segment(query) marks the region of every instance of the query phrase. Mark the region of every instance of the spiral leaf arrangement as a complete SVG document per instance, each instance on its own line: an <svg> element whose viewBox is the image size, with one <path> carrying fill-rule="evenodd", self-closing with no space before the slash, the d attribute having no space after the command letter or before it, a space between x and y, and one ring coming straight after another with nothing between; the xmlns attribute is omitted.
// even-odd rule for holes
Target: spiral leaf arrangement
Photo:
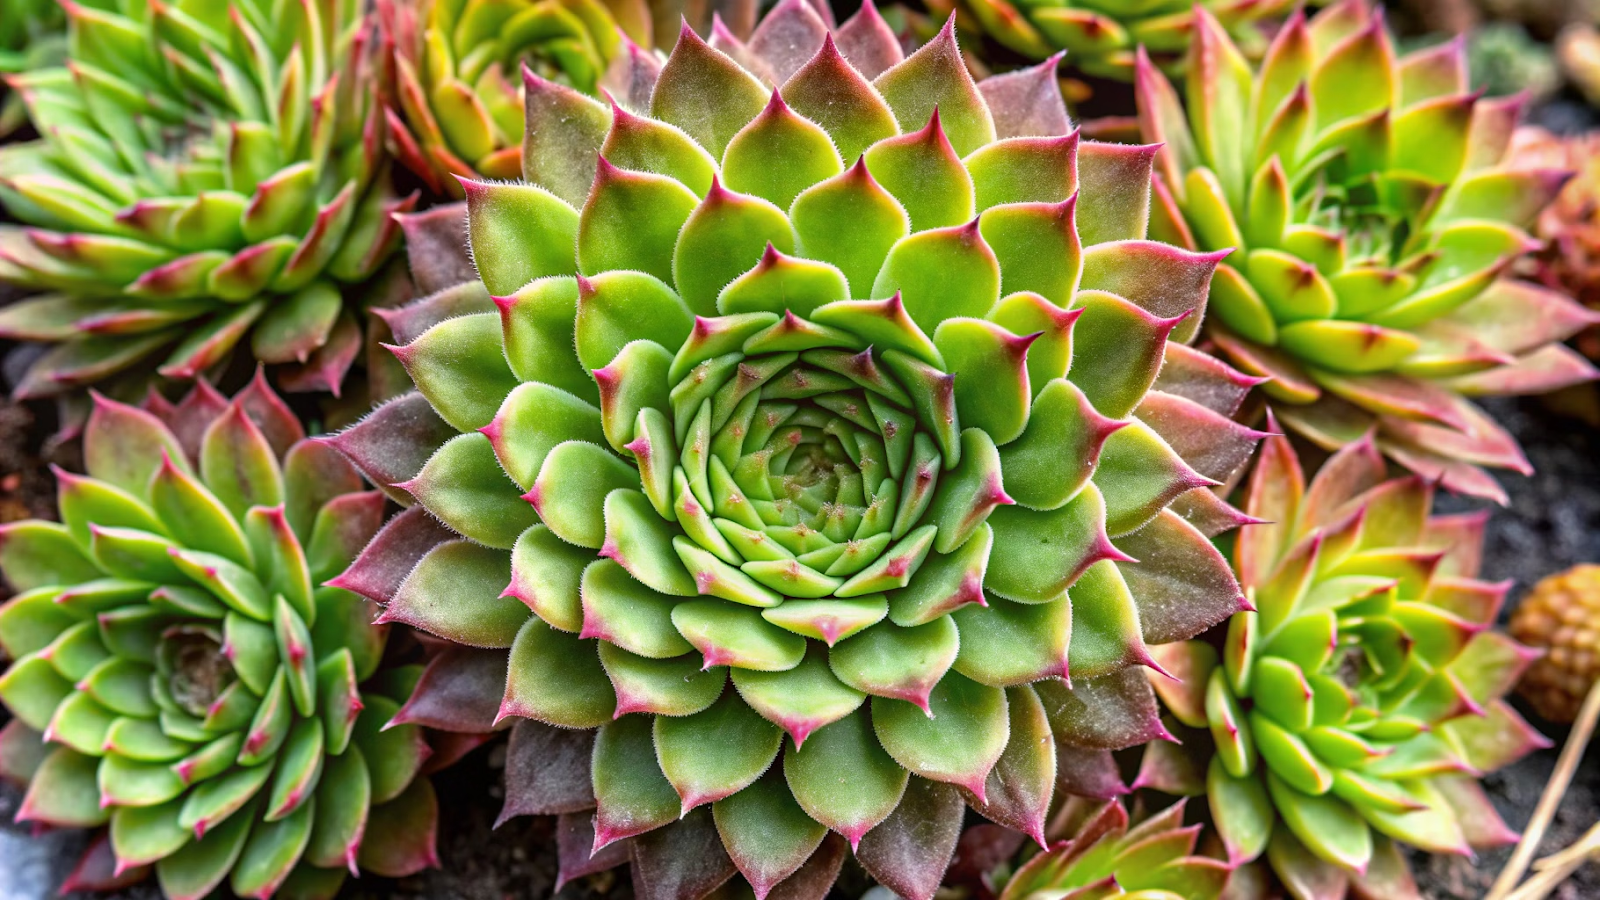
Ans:
<svg viewBox="0 0 1600 900"><path fill-rule="evenodd" d="M639 871L726 878L738 870L761 896L812 866L837 871L839 834L875 876L907 897L930 897L954 848L962 805L1039 837L1056 781L1116 780L1107 751L1162 734L1141 666L1151 644L1191 636L1242 608L1240 589L1207 537L1244 521L1209 490L1241 466L1260 435L1227 418L1254 382L1172 340L1193 336L1217 254L1191 253L1144 239L1152 149L1080 141L1046 67L974 83L949 30L907 59L870 7L834 34L806 3L784 4L756 29L810 37L765 57L756 42L719 51L687 28L648 89L605 105L527 72L526 183L463 182L466 210L411 219L408 229L446 231L413 246L445 247L465 226L473 264L414 255L413 271L433 282L438 268L477 274L418 303L460 309L492 298L495 310L447 317L396 350L418 387L330 441L414 510L395 521L340 581L386 604L386 617L474 647L507 649L502 716L523 717L520 744L590 760L575 771L540 768L511 784L508 812L580 812L597 852L628 839ZM711 848L690 862L670 851L691 841Z"/></svg>
<svg viewBox="0 0 1600 900"><path fill-rule="evenodd" d="M107 827L69 880L69 888L103 889L138 881L153 867L167 897L202 898L226 882L239 897L333 897L347 875L363 869L392 876L409 875L434 862L436 798L422 770L431 748L419 725L390 722L408 699L419 672L385 663L386 627L372 625L372 604L350 591L318 585L347 566L381 524L384 500L333 450L305 437L300 423L260 378L230 402L202 383L177 406L154 398L141 409L98 398L83 437L87 476L58 472L60 523L32 520L0 526L0 569L18 595L0 608L0 645L14 662L0 678L0 697L15 716L0 732L0 773L29 784L17 819L59 827Z"/></svg>

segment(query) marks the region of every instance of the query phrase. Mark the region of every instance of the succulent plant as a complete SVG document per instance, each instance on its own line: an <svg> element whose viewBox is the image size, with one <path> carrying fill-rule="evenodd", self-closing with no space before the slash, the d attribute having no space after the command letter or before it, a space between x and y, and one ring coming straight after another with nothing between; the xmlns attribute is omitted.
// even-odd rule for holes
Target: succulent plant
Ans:
<svg viewBox="0 0 1600 900"><path fill-rule="evenodd" d="M1097 900L1114 896L1132 900L1218 900L1228 882L1231 868L1226 862L1194 853L1202 826L1183 826L1184 802L1179 802L1132 825L1122 802L1097 802L1071 797L1054 820L1052 830L1063 834L1064 841L1027 859L1005 882L999 900Z"/></svg>
<svg viewBox="0 0 1600 900"><path fill-rule="evenodd" d="M421 392L396 399L330 441L412 508L389 525L338 582L386 604L386 617L474 648L499 649L501 716L528 719L512 735L506 815L563 813L565 877L629 859L644 897L699 897L739 871L761 897L785 882L798 896L822 896L852 846L869 872L904 897L927 900L956 847L963 806L1038 837L1057 785L1106 797L1122 789L1109 751L1162 736L1157 708L1140 666L1148 644L1193 635L1243 607L1237 583L1208 538L1245 520L1209 490L1241 467L1260 436L1229 417L1254 382L1171 339L1193 335L1217 257L1144 240L1151 149L1079 141L1048 66L975 83L962 63L951 26L907 59L869 6L835 32L804 2L780 4L757 30L806 37L720 51L686 28L656 78L608 106L528 73L527 183L464 182L466 211L431 219L440 234L412 241L414 270L473 271L442 250L467 233L474 265L472 280L421 302L493 296L498 311L443 320L396 351Z"/></svg>
<svg viewBox="0 0 1600 900"><path fill-rule="evenodd" d="M1510 168L1506 155L1521 98L1486 99L1468 91L1460 41L1396 57L1382 16L1360 0L1344 0L1308 20L1297 12L1279 32L1258 71L1252 68L1213 18L1201 12L1186 82L1187 115L1174 88L1149 63L1141 63L1136 86L1144 137L1165 144L1158 157L1152 234L1189 247L1240 247L1212 283L1208 336L1226 357L1249 373L1273 378L1263 388L1281 422L1327 450L1347 445L1376 428L1378 447L1386 456L1457 491L1504 500L1503 493L1485 467L1529 470L1517 443L1467 398L1475 395L1541 392L1595 377L1593 366L1559 343L1596 317L1561 294L1501 275L1534 244L1524 230L1567 179L1565 170Z"/></svg>
<svg viewBox="0 0 1600 900"><path fill-rule="evenodd" d="M434 860L435 795L420 771L430 751L418 724L385 727L407 699L420 671L384 664L387 627L374 626L372 603L346 590L318 585L344 568L382 523L384 501L338 453L305 437L295 417L259 378L229 403L203 382L176 406L154 397L141 408L98 398L83 439L87 476L58 471L60 523L32 520L0 526L0 569L17 595L0 608L0 645L13 662L0 679L0 697L15 717L0 733L0 773L30 784L16 818L56 827L108 827L109 839L94 843L69 885L104 887L140 879L153 867L168 898L201 898L225 882L241 897L330 897L357 867L394 877L415 872Z"/></svg>
<svg viewBox="0 0 1600 900"><path fill-rule="evenodd" d="M13 76L10 84L24 98L41 139L0 148L0 201L22 226L0 226L0 279L46 293L0 311L0 336L55 344L18 385L22 396L46 396L120 375L190 378L207 371L245 341L257 361L298 367L288 381L308 389L336 389L361 344L351 287L368 279L399 244L391 214L414 202L394 196L386 174L383 118L375 113L371 28L356 0L323 3L205 2L131 5L126 13L68 3L69 49L66 65Z"/></svg>
<svg viewBox="0 0 1600 900"><path fill-rule="evenodd" d="M1561 137L1536 127L1523 127L1514 134L1511 152L1523 166L1567 169L1578 173L1540 214L1535 223L1535 235L1545 242L1541 252L1523 264L1537 281L1551 289L1571 296L1592 309L1600 310L1600 132ZM1600 359L1600 336L1592 328L1579 336L1575 344L1592 359Z"/></svg>
<svg viewBox="0 0 1600 900"><path fill-rule="evenodd" d="M1409 875L1393 841L1444 854L1514 841L1476 779L1548 744L1502 698L1537 654L1493 628L1509 583L1489 584L1477 578L1485 515L1431 515L1433 484L1417 475L1387 480L1386 464L1369 437L1333 453L1308 485L1286 437L1269 437L1250 479L1247 513L1267 522L1239 532L1234 566L1255 608L1232 619L1221 649L1195 641L1156 648L1158 659L1182 680L1155 684L1167 707L1185 726L1208 729L1216 748L1205 777L1212 815L1232 861L1266 858L1295 897L1342 897L1350 884L1372 897L1414 897Z"/></svg>
<svg viewBox="0 0 1600 900"><path fill-rule="evenodd" d="M964 10L969 11L981 30L1009 49L1035 59L1044 59L1065 50L1067 62L1087 74L1126 81L1134 77L1136 48L1143 47L1160 66L1174 71L1180 67L1196 28L1195 8L1204 8L1234 36L1241 46L1256 56L1266 46L1264 21L1280 15L1294 5L1290 0L1054 0L955 0ZM937 10L950 6L953 0L940 0L929 5Z"/></svg>
<svg viewBox="0 0 1600 900"><path fill-rule="evenodd" d="M1574 567L1541 580L1525 596L1511 615L1510 632L1518 641L1545 652L1534 662L1518 685L1518 691L1544 719L1558 723L1572 723L1591 687L1600 677L1600 569L1600 565L1587 564Z"/></svg>
<svg viewBox="0 0 1600 900"><path fill-rule="evenodd" d="M623 49L624 35L646 48L652 47L650 11L644 0L519 0L509 3L486 0L383 0L377 5L393 55L395 82L387 119L399 161L425 179L434 193L461 193L453 177L513 179L519 176L524 104L518 73L520 65L526 64L542 77L571 86L586 94L596 94L603 74Z"/></svg>
<svg viewBox="0 0 1600 900"><path fill-rule="evenodd" d="M5 33L0 33L0 73L11 74L50 64L61 54L64 43L65 18L60 4L54 0L0 0L0 22L6 23ZM4 139L26 121L26 112L19 97L0 86L0 139Z"/></svg>
<svg viewBox="0 0 1600 900"><path fill-rule="evenodd" d="M1561 90L1563 80L1552 48L1529 35L1525 28L1513 22L1492 22L1474 28L1466 39L1466 51L1470 84L1475 88L1484 90L1489 96L1503 96L1526 92L1529 99L1539 103Z"/></svg>

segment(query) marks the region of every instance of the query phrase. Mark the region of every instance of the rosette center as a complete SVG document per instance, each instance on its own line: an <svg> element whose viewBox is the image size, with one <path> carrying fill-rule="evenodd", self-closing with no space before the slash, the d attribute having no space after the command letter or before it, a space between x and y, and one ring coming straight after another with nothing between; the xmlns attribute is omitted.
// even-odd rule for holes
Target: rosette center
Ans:
<svg viewBox="0 0 1600 900"><path fill-rule="evenodd" d="M193 716L204 718L227 689L237 679L233 667L226 654L220 634L211 628L184 625L170 627L162 635L157 654L157 674L176 705Z"/></svg>
<svg viewBox="0 0 1600 900"><path fill-rule="evenodd" d="M702 593L724 595L729 581L743 585L734 598L758 606L775 606L784 598L854 597L887 589L916 570L937 529L916 529L916 540L905 541L927 508L939 480L940 453L917 419L915 399L873 349L837 345L808 347L767 353L733 353L697 362L672 388L675 434L682 449L673 472L672 512L686 536L677 548ZM899 541L911 553L892 566Z"/></svg>

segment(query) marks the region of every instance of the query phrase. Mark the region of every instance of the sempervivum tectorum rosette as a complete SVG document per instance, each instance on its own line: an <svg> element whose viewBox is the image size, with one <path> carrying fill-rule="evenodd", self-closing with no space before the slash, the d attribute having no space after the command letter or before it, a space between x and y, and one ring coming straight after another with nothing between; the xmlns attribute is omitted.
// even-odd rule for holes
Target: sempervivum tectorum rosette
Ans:
<svg viewBox="0 0 1600 900"><path fill-rule="evenodd" d="M1097 900L1114 897L1126 900L1218 900L1228 882L1231 867L1223 861L1194 853L1203 827L1183 824L1185 803L1180 801L1131 825L1128 812L1120 801L1105 802L1076 797L1069 799L1052 819L1050 837L1057 841L1049 850L1032 854L1012 873L995 872L1005 877L998 900Z"/></svg>
<svg viewBox="0 0 1600 900"><path fill-rule="evenodd" d="M524 63L542 76L593 95L612 60L623 50L623 32L645 48L650 48L650 11L644 0L520 0L510 3L487 0L383 0L378 5L395 66L389 124L399 160L427 181L434 193L460 193L453 176L511 179L519 177L524 105L518 70Z"/></svg>
<svg viewBox="0 0 1600 900"><path fill-rule="evenodd" d="M104 887L140 879L153 866L167 897L199 899L224 883L242 897L331 897L350 871L411 874L432 862L436 803L429 781L417 776L430 751L418 724L384 728L408 698L420 671L382 666L387 633L367 599L320 584L350 562L381 523L384 501L340 455L305 437L295 417L259 379L230 403L202 383L179 405L153 401L141 409L98 398L85 433L86 477L58 471L60 523L32 520L0 527L0 570L17 595L0 608L0 646L13 661L0 680L0 698L15 717L0 733L0 773L30 785L16 818L56 827L108 827L108 838L95 843L70 880L73 887Z"/></svg>
<svg viewBox="0 0 1600 900"><path fill-rule="evenodd" d="M1483 515L1432 516L1433 487L1419 475L1387 480L1385 462L1369 439L1335 452L1308 485L1286 437L1269 437L1250 481L1247 513L1267 523L1240 532L1234 566L1256 609L1233 618L1221 651L1198 641L1158 648L1158 657L1185 681L1156 684L1172 713L1188 726L1208 729L1217 749L1204 779L1213 817L1232 859L1242 861L1264 856L1295 897L1336 898L1356 884L1365 896L1397 898L1417 895L1393 841L1440 853L1461 853L1514 840L1476 779L1546 744L1502 698L1536 654L1493 628L1508 585L1478 580Z"/></svg>
<svg viewBox="0 0 1600 900"><path fill-rule="evenodd" d="M1559 342L1594 318L1568 297L1501 274L1535 244L1523 230L1568 177L1563 170L1509 168L1505 155L1522 100L1486 99L1470 92L1458 41L1397 58L1382 17L1362 0L1345 0L1307 20L1297 13L1280 32L1256 72L1211 17L1202 13L1185 83L1187 114L1169 82L1146 63L1139 72L1140 121L1146 140L1161 141L1153 233L1190 247L1239 247L1213 280L1208 335L1233 363L1273 379L1264 386L1281 422L1329 450L1350 443L1376 427L1378 449L1404 466L1472 495L1504 497L1484 467L1528 470L1517 443L1466 398L1476 395L1541 392L1593 377L1593 367Z"/></svg>
<svg viewBox="0 0 1600 900"><path fill-rule="evenodd" d="M394 196L385 173L383 119L375 110L370 27L356 2L201 2L133 4L127 14L69 3L69 49L66 65L14 76L10 82L27 104L40 139L0 149L0 202L22 226L0 227L0 279L46 293L0 311L0 336L58 344L33 365L18 389L25 396L48 395L118 375L192 377L223 361L241 344L262 363L296 365L295 386L335 390L360 347L359 327L344 295L372 275L399 243L391 213L410 204Z"/></svg>
<svg viewBox="0 0 1600 900"><path fill-rule="evenodd" d="M1253 55L1258 55L1266 44L1264 26L1292 7L1292 0L1061 0L953 0L958 5L971 13L983 32L1011 50L1039 60L1065 50L1068 64L1088 74L1125 81L1133 80L1137 47L1143 47L1163 68L1178 69L1196 29L1195 10L1204 7ZM952 6L952 0L935 0L934 8Z"/></svg>
<svg viewBox="0 0 1600 900"><path fill-rule="evenodd" d="M1167 338L1192 334L1216 258L1144 240L1151 148L1080 143L1046 67L974 84L950 29L904 61L887 30L844 53L807 4L777 7L807 42L755 62L776 89L687 29L635 110L529 78L528 184L466 182L466 221L441 219L445 245L467 231L479 292L494 296L500 312L452 317L395 350L419 387L331 441L412 508L384 530L340 582L387 604L386 616L470 646L509 649L500 715L527 718L513 733L507 813L564 813L572 873L634 858L637 888L650 897L699 897L740 871L761 897L788 878L805 897L822 895L849 844L870 872L905 897L930 897L957 841L963 805L1038 837L1056 782L1111 793L1110 750L1163 735L1142 670L1147 645L1198 631L1242 606L1238 585L1206 536L1242 521L1207 488L1240 467L1259 435L1226 418L1253 381Z"/></svg>

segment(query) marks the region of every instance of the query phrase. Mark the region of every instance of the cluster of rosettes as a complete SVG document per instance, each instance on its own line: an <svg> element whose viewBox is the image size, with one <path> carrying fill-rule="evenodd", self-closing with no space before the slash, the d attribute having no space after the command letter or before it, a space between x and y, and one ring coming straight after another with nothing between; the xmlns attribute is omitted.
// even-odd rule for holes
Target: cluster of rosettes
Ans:
<svg viewBox="0 0 1600 900"><path fill-rule="evenodd" d="M605 105L528 73L525 183L464 182L467 210L413 218L413 268L421 284L474 268L441 252L466 229L476 276L418 304L461 311L491 295L497 311L448 317L395 350L421 392L394 400L331 442L412 509L391 523L339 582L386 604L386 617L497 655L505 677L500 715L528 718L514 731L506 813L562 813L584 870L632 855L638 879L698 897L739 871L761 897L783 882L822 896L848 844L879 882L916 900L931 897L956 845L964 806L1039 838L1057 783L1094 793L1118 784L1109 751L1164 735L1143 670L1148 645L1188 638L1243 608L1239 585L1208 538L1243 521L1209 489L1234 475L1261 436L1228 418L1255 381L1169 339L1193 336L1217 255L1144 241L1153 148L1080 142L1048 66L973 83L949 27L908 59L869 6L834 33L805 2L778 6L785 43L714 48L686 28L660 71L635 71L635 92Z"/></svg>
<svg viewBox="0 0 1600 900"><path fill-rule="evenodd" d="M1044 59L1064 50L1068 64L1088 74L1125 81L1133 80L1137 48L1142 48L1166 70L1179 69L1196 29L1196 8L1203 8L1228 30L1252 56L1258 56L1265 45L1263 24L1291 8L1291 0L1054 0L935 0L929 7L943 11L958 5L970 13L985 34L1010 49L1035 59Z"/></svg>
<svg viewBox="0 0 1600 900"><path fill-rule="evenodd" d="M399 244L391 215L413 201L395 197L385 169L383 118L374 113L369 27L357 0L330 3L196 0L182 3L131 4L126 12L69 3L69 47L65 64L13 76L9 82L24 100L40 139L0 148L0 202L21 226L0 226L0 280L45 293L0 311L0 336L58 344L31 367L17 390L24 397L48 396L109 378L194 377L223 362L242 344L257 361L286 366L279 383L300 390L336 390L361 345L359 326L344 297L348 285L366 281Z"/></svg>
<svg viewBox="0 0 1600 900"><path fill-rule="evenodd" d="M603 75L630 39L645 48L652 47L650 11L644 0L630 0L609 4L596 0L519 0L509 3L486 0L383 0L377 5L394 64L388 121L398 160L425 180L436 195L460 194L454 177L513 179L519 177L524 105L518 70L524 64L543 77L594 95ZM638 45L626 49L639 54Z"/></svg>
<svg viewBox="0 0 1600 900"><path fill-rule="evenodd" d="M384 666L387 627L372 625L373 605L349 591L319 585L346 567L380 526L385 502L338 453L305 437L296 418L259 379L230 403L203 382L177 406L154 397L142 409L98 398L83 439L88 476L58 472L61 522L25 521L0 527L0 569L17 595L0 608L0 645L14 662L0 679L0 697L16 717L0 733L0 773L29 784L17 819L61 827L109 827L68 881L68 888L108 888L139 880L153 867L168 898L201 898L226 882L239 897L332 897L348 873L411 874L434 861L435 796L422 770L431 750L419 725L390 723L408 699L421 668Z"/></svg>
<svg viewBox="0 0 1600 900"><path fill-rule="evenodd" d="M1208 729L1216 748L1203 782L1216 827L1235 862L1265 857L1285 884L1356 885L1366 897L1408 896L1409 873L1393 841L1438 853L1461 853L1514 840L1476 779L1548 744L1503 699L1536 654L1493 628L1509 585L1477 580L1484 515L1431 516L1433 487L1418 475L1388 481L1385 463L1369 438L1336 452L1307 485L1287 438L1268 438L1250 482L1247 512L1261 522L1239 532L1234 566L1256 610L1235 616L1220 651L1200 641L1159 648L1158 658L1183 681L1156 683L1156 690L1183 725Z"/></svg>
<svg viewBox="0 0 1600 900"><path fill-rule="evenodd" d="M1458 492L1503 499L1503 492L1483 467L1528 470L1516 441L1466 398L1474 395L1541 392L1594 377L1594 367L1560 342L1597 318L1563 294L1502 276L1535 243L1524 230L1569 176L1564 170L1511 168L1506 156L1522 99L1486 99L1470 91L1459 41L1397 57L1382 16L1362 0L1344 0L1307 20L1299 12L1282 28L1255 72L1215 19L1201 12L1185 78L1186 113L1175 90L1152 65L1142 63L1136 84L1144 139L1161 143L1152 233L1176 244L1204 249L1239 248L1213 280L1207 337L1247 373L1272 377L1263 387L1282 422L1326 449L1344 446L1376 427L1378 449L1395 461Z"/></svg>

